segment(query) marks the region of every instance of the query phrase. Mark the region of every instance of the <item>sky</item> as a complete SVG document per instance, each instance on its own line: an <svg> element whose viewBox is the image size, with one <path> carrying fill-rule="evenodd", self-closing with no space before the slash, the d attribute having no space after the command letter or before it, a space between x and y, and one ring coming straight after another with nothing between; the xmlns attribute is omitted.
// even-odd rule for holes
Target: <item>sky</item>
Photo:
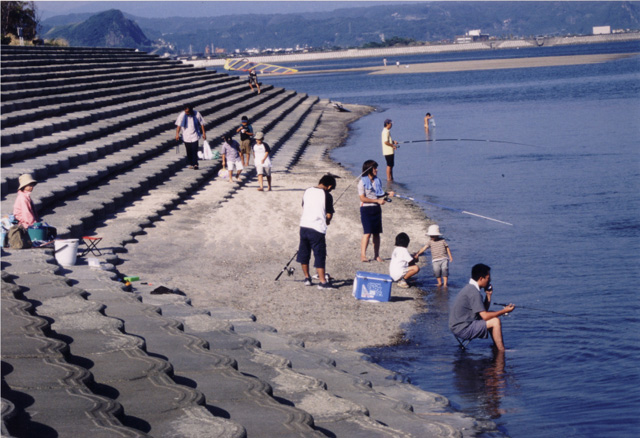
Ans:
<svg viewBox="0 0 640 438"><path fill-rule="evenodd" d="M389 0L385 1L305 1L220 1L216 0L202 1L177 1L35 1L41 19L46 19L54 16L78 13L96 13L112 9L118 9L124 12L135 16L147 18L164 18L176 16L185 17L195 17L229 15L252 13L289 13L312 12L326 12L341 8L360 7L393 3L411 3L409 2Z"/></svg>

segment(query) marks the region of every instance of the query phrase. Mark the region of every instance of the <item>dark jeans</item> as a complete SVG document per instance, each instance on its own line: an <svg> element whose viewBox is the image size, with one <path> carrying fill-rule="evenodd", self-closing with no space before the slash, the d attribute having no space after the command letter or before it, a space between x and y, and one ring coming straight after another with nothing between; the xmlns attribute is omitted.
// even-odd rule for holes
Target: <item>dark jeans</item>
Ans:
<svg viewBox="0 0 640 438"><path fill-rule="evenodd" d="M197 166L198 164L198 158L197 153L199 144L197 140L196 142L184 142L185 145L188 164L192 166Z"/></svg>

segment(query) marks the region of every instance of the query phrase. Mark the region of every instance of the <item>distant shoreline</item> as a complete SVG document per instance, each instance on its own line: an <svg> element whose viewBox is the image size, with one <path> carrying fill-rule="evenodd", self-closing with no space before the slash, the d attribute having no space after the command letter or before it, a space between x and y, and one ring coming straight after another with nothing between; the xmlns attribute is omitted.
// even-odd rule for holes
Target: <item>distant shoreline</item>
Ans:
<svg viewBox="0 0 640 438"><path fill-rule="evenodd" d="M560 56L479 60L407 64L398 66L394 65L371 67L337 69L325 70L303 71L296 73L296 75L355 72L368 72L374 75L399 74L426 73L483 70L542 67L590 64L599 63L636 56L640 53L625 53L619 54L574 55Z"/></svg>
<svg viewBox="0 0 640 438"><path fill-rule="evenodd" d="M324 60L386 57L453 52L484 51L507 49L514 49L561 46L583 44L615 43L633 41L640 41L640 33L626 33L622 34L543 38L539 43L535 40L520 40L490 41L461 44L433 44L427 45L369 49L352 49L337 51L313 53L303 53L262 56L251 56L245 58L251 62L275 64ZM226 59L215 58L217 59L203 59L183 60L182 62L199 67L223 67ZM390 64L396 61L389 59Z"/></svg>

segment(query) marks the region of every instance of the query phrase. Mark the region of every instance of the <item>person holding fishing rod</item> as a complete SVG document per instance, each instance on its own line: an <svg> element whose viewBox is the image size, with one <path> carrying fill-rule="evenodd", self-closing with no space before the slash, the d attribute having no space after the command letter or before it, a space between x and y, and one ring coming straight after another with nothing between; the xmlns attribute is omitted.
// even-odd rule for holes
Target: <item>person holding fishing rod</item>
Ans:
<svg viewBox="0 0 640 438"><path fill-rule="evenodd" d="M379 257L380 245L380 235L383 231L382 226L382 212L381 205L385 204L389 196L394 196L394 192L385 193L382 187L381 180L377 177L378 169L378 163L373 160L368 160L363 163L361 177L357 187L359 198L361 202L360 209L361 222L363 227L363 234L361 242L361 262L369 262L366 253L371 236L373 236L374 260L380 262L384 261Z"/></svg>
<svg viewBox="0 0 640 438"><path fill-rule="evenodd" d="M387 178L387 182L393 182L393 171L395 154L395 150L399 147L398 142L393 140L390 134L390 130L392 127L392 120L386 119L384 122L384 127L382 131L381 137L382 145L382 151L386 161L387 165L386 172Z"/></svg>
<svg viewBox="0 0 640 438"><path fill-rule="evenodd" d="M336 178L332 175L326 174L320 180L317 186L306 189L304 193L302 203L303 211L300 221L300 241L296 261L301 264L301 268L305 277L305 286L312 286L309 270L309 264L312 250L314 257L314 266L317 270L319 282L318 289L323 290L335 289L327 280L325 268L326 262L326 233L334 213L333 198L330 193L336 186Z"/></svg>
<svg viewBox="0 0 640 438"><path fill-rule="evenodd" d="M510 304L498 311L489 311L493 292L491 281L490 267L483 264L475 264L472 269L470 282L458 294L451 309L449 316L449 328L457 338L464 340L471 340L477 338L487 338L490 334L498 351L505 351L502 333L500 317L514 310L515 306ZM485 289L485 295L483 299L480 289Z"/></svg>

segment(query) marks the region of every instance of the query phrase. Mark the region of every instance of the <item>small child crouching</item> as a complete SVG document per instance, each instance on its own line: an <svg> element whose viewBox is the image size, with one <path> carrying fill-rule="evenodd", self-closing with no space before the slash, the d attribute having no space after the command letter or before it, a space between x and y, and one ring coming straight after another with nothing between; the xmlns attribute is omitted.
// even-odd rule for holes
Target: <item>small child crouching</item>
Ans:
<svg viewBox="0 0 640 438"><path fill-rule="evenodd" d="M398 286L404 288L408 288L410 287L406 280L415 275L421 270L416 264L416 258L410 254L407 248L410 242L409 236L404 232L396 235L395 246L389 268L390 275L394 281L397 281Z"/></svg>

